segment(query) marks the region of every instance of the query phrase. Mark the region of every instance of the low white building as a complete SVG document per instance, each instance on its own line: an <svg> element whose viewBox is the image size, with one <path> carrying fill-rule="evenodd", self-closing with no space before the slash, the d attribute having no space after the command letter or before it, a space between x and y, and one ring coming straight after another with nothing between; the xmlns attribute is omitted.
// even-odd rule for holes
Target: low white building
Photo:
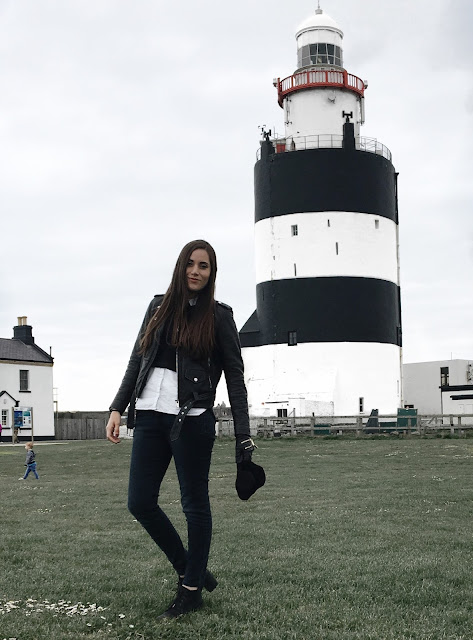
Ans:
<svg viewBox="0 0 473 640"><path fill-rule="evenodd" d="M464 360L457 359L453 360L413 363L403 364L404 406L411 406L418 409L419 414L473 414L473 360Z"/></svg>
<svg viewBox="0 0 473 640"><path fill-rule="evenodd" d="M0 418L3 429L2 434L3 441L11 437L15 426L20 426L19 435L21 440L38 439L51 439L55 438L54 423L53 392L53 357L36 345L32 333L32 327L27 324L27 317L18 317L18 325L13 328L14 334L12 339L0 338Z"/></svg>

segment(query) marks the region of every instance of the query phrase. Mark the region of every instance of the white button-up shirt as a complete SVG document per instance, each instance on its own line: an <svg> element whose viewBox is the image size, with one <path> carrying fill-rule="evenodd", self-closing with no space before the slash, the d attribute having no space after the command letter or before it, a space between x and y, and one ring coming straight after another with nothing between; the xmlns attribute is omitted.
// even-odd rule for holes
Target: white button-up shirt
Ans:
<svg viewBox="0 0 473 640"><path fill-rule="evenodd" d="M178 381L177 372L167 369L155 367L151 371L144 389L140 396L136 401L136 410L152 410L168 414L175 415L179 414L178 389ZM189 416L195 416L200 415L205 412L205 408L192 408L188 413Z"/></svg>

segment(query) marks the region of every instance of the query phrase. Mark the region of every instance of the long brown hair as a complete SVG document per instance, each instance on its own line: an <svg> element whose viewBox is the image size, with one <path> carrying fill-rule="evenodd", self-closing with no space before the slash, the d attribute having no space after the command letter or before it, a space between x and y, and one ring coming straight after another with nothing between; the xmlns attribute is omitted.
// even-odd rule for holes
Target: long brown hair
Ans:
<svg viewBox="0 0 473 640"><path fill-rule="evenodd" d="M181 251L177 260L170 285L159 307L151 318L141 340L141 353L146 352L154 341L158 328L162 327L168 319L170 323L170 343L177 348L182 348L198 359L206 358L210 355L215 343L214 326L214 297L217 268L216 254L212 246L204 240L195 240L186 244ZM198 292L196 305L192 315L192 322L189 318L189 292L187 284L186 271L190 257L196 249L202 249L208 252L210 264L210 275L206 286Z"/></svg>

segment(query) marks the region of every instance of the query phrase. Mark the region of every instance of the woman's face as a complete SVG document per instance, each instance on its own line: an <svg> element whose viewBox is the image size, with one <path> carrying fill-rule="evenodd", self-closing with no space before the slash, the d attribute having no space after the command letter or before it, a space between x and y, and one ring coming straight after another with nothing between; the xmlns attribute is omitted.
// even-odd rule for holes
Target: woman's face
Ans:
<svg viewBox="0 0 473 640"><path fill-rule="evenodd" d="M197 249L192 252L186 268L187 285L189 292L196 293L200 291L207 285L211 271L209 255L207 251L203 249Z"/></svg>

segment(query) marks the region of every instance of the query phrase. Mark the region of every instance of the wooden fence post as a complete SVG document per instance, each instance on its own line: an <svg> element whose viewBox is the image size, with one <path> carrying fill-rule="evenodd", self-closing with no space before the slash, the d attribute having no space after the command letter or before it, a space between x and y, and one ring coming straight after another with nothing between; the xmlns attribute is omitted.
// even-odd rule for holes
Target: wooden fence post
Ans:
<svg viewBox="0 0 473 640"><path fill-rule="evenodd" d="M363 421L362 416L357 416L356 421L356 435L357 437L361 435L363 427Z"/></svg>

